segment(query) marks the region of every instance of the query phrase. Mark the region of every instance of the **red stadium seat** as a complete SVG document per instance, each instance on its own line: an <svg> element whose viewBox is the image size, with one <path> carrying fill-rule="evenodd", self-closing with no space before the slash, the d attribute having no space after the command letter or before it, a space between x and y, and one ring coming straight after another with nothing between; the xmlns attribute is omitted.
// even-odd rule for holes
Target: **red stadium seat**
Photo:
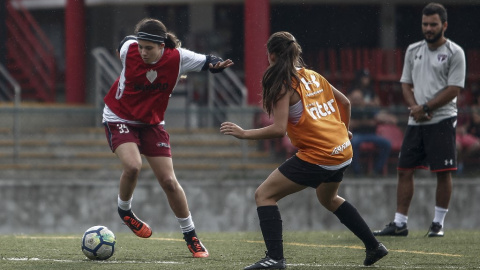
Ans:
<svg viewBox="0 0 480 270"><path fill-rule="evenodd" d="M377 135L381 136L385 138L390 141L391 145L391 151L390 156L385 166L384 170L384 174L388 174L388 169L389 165L396 166L404 135L402 130L398 126L394 124L382 124L377 127L376 131Z"/></svg>
<svg viewBox="0 0 480 270"><path fill-rule="evenodd" d="M398 153L400 150L403 139L403 132L397 125L391 124L382 124L378 126L376 130L376 134L385 138L389 140L391 144L391 151L394 152Z"/></svg>

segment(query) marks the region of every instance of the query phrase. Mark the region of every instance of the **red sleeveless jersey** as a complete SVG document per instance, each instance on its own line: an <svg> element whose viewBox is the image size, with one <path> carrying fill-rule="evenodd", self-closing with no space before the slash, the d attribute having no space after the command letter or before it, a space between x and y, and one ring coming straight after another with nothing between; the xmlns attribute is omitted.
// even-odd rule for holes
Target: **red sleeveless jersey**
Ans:
<svg viewBox="0 0 480 270"><path fill-rule="evenodd" d="M122 119L133 121L139 121L148 124L160 124L164 119L164 115L168 104L169 98L179 78L180 66L180 54L177 49L165 48L162 56L158 62L154 64L148 64L143 61L138 50L138 45L136 42L129 45L125 61L124 67L120 76L111 87L104 99L105 104L109 107L112 112Z"/></svg>

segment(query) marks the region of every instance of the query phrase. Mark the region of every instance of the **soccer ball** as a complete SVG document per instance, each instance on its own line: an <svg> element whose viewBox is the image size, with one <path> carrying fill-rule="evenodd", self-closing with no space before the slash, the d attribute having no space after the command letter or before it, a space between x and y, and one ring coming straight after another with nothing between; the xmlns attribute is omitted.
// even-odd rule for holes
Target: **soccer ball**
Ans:
<svg viewBox="0 0 480 270"><path fill-rule="evenodd" d="M114 249L116 241L115 235L107 227L99 225L89 228L84 234L82 238L82 250L86 257L92 260L105 260L111 257L114 253L115 249Z"/></svg>

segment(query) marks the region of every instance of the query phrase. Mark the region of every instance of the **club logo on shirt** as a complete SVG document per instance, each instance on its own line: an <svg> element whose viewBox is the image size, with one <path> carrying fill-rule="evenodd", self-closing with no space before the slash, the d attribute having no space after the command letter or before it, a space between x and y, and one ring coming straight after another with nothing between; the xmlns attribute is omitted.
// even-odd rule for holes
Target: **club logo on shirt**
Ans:
<svg viewBox="0 0 480 270"><path fill-rule="evenodd" d="M151 82L149 83L153 83L157 77L157 71L153 70L149 70L146 74L147 79Z"/></svg>
<svg viewBox="0 0 480 270"><path fill-rule="evenodd" d="M306 79L305 78L301 78L301 80L305 87L308 91L311 91L311 89L309 85L310 85L314 84L317 89L320 85L320 84L317 80L316 82L316 78L312 73L311 76L311 81L306 81Z"/></svg>
<svg viewBox="0 0 480 270"><path fill-rule="evenodd" d="M332 155L340 154L342 152L351 145L351 144L350 140L345 141L342 145L336 146L333 150L331 154Z"/></svg>
<svg viewBox="0 0 480 270"><path fill-rule="evenodd" d="M438 62L440 63L446 60L447 59L447 55L445 54L438 54L437 57Z"/></svg>
<svg viewBox="0 0 480 270"><path fill-rule="evenodd" d="M158 142L156 145L158 146L156 147L170 148L170 145L167 143L162 142Z"/></svg>

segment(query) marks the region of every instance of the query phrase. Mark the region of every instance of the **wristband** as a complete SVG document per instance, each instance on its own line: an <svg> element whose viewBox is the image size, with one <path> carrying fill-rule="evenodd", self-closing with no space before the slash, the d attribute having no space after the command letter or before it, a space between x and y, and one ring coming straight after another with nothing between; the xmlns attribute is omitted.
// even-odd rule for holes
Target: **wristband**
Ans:
<svg viewBox="0 0 480 270"><path fill-rule="evenodd" d="M206 55L206 60L204 65L202 68L202 70L207 70L207 69L212 73L217 73L222 72L224 68L219 68L215 69L213 68L209 68L209 64L215 65L216 64L223 61L223 59L214 55L209 54L211 55Z"/></svg>
<svg viewBox="0 0 480 270"><path fill-rule="evenodd" d="M423 110L425 113L429 113L430 109L428 105L425 103L423 106Z"/></svg>

